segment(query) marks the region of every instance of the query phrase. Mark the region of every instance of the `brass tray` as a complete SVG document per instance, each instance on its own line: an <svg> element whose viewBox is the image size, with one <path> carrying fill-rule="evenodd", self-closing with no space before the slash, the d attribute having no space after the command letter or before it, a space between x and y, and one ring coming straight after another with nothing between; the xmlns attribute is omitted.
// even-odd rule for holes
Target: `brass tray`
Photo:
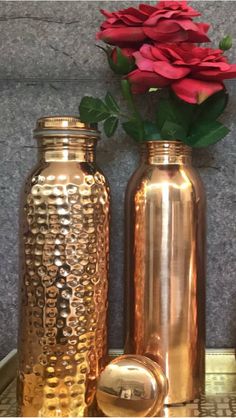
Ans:
<svg viewBox="0 0 236 418"><path fill-rule="evenodd" d="M212 350L207 350L206 357L206 393L198 399L191 403L174 407L166 407L160 416L171 417L236 417L236 364L233 350ZM15 394L16 388L16 381L15 377L16 369L16 350L13 350L7 357L0 362L0 416L11 417L16 416L16 398ZM121 354L119 350L110 352L112 356Z"/></svg>

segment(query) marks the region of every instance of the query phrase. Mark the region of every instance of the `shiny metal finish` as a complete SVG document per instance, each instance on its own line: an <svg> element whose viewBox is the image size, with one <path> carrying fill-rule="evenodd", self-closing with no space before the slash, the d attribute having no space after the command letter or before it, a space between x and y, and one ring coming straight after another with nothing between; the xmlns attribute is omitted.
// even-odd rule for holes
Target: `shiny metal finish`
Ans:
<svg viewBox="0 0 236 418"><path fill-rule="evenodd" d="M97 398L98 406L105 415L111 417L124 417L133 416L137 417L154 416L163 406L164 399L167 394L168 388L168 382L163 372L157 363L144 356L136 355L124 355L115 359L108 364L99 377L97 387Z"/></svg>
<svg viewBox="0 0 236 418"><path fill-rule="evenodd" d="M164 371L169 381L169 392L165 404L174 404L194 400L204 388L205 309L205 198L204 191L200 178L191 164L191 149L178 141L150 141L145 144L140 165L129 182L126 197L126 256L127 328L125 352L146 355L157 361Z"/></svg>
<svg viewBox="0 0 236 418"><path fill-rule="evenodd" d="M88 416L93 408L96 380L106 360L107 344L107 329L106 324L107 306L109 236L109 190L107 182L95 163L95 149L97 132L93 133L91 128L86 126L86 133L77 126L74 135L59 125L60 135L53 134L41 123L40 130L35 131L39 141L40 161L27 181L23 200L21 262L21 318L19 326L19 358L18 395L19 415L24 416Z"/></svg>
<svg viewBox="0 0 236 418"><path fill-rule="evenodd" d="M43 137L64 137L69 135L70 138L75 137L91 137L99 139L99 132L97 129L97 124L90 124L82 122L78 117L74 116L49 116L38 119L37 122L36 128L34 131L34 136L38 138Z"/></svg>

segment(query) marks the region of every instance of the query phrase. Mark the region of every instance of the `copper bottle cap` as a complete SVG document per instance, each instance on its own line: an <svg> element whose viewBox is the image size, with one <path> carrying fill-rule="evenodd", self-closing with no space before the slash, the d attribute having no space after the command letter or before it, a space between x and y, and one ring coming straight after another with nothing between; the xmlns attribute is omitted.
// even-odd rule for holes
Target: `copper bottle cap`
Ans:
<svg viewBox="0 0 236 418"><path fill-rule="evenodd" d="M36 127L34 131L34 136L37 137L44 136L45 134L51 136L55 134L65 133L70 134L68 133L73 133L73 135L84 133L84 134L89 133L98 138L99 134L97 128L97 124L85 123L80 120L79 116L47 116L41 118L37 120Z"/></svg>
<svg viewBox="0 0 236 418"><path fill-rule="evenodd" d="M168 382L162 370L157 363L146 357L138 355L124 355L115 359L109 363L99 377L97 385L97 398L98 406L105 415L111 417L117 416L122 417L134 416L138 417L153 416L163 407L164 400L167 394L168 388Z"/></svg>

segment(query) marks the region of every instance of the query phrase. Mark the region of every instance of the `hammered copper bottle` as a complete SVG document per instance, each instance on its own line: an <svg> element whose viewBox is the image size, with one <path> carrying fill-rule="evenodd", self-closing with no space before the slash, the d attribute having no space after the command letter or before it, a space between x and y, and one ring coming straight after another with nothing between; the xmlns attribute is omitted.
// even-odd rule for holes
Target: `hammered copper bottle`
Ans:
<svg viewBox="0 0 236 418"><path fill-rule="evenodd" d="M193 400L204 387L205 304L205 198L204 191L200 178L191 164L191 149L179 141L147 141L142 152L141 164L132 177L129 183L126 196L126 233L127 317L127 330L125 352L146 355L157 361L164 371L169 381L169 391L165 404L174 404Z"/></svg>
<svg viewBox="0 0 236 418"><path fill-rule="evenodd" d="M40 152L40 161L27 181L23 204L24 210L21 221L23 227L21 263L22 268L21 293L21 312L19 328L19 360L18 393L19 414L23 416L86 416L91 414L97 377L106 357L107 341L106 315L107 311L109 232L109 189L105 179L95 162L95 147L99 134L96 128L84 124L76 117L46 117L39 120L35 132Z"/></svg>

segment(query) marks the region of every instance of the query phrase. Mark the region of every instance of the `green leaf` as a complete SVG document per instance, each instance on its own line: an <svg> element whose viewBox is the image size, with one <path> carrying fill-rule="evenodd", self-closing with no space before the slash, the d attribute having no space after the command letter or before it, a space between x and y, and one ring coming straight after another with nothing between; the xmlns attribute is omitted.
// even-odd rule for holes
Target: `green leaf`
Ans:
<svg viewBox="0 0 236 418"><path fill-rule="evenodd" d="M185 130L187 135L194 113L195 106L185 102L179 100L172 95L170 98L162 98L159 103L156 118L157 124L160 130L163 128L164 124L168 121L178 125L182 126L182 130Z"/></svg>
<svg viewBox="0 0 236 418"><path fill-rule="evenodd" d="M85 96L81 101L79 107L80 116L82 121L85 122L92 122L96 123L102 121L106 119L110 116L110 112L108 108L103 102L101 99Z"/></svg>
<svg viewBox="0 0 236 418"><path fill-rule="evenodd" d="M105 120L104 125L104 130L107 137L111 137L114 133L116 130L118 125L118 121L119 121L117 117L113 116Z"/></svg>
<svg viewBox="0 0 236 418"><path fill-rule="evenodd" d="M105 102L108 108L112 111L116 113L118 113L120 109L118 104L115 99L111 94L112 93L107 92L106 96L105 97Z"/></svg>
<svg viewBox="0 0 236 418"><path fill-rule="evenodd" d="M144 129L143 124L140 120L136 119L134 119L123 123L122 126L126 133L129 135L138 142L140 142L143 140L144 134Z"/></svg>
<svg viewBox="0 0 236 418"><path fill-rule="evenodd" d="M196 110L197 110L195 121L196 125L197 124L199 120L201 124L203 122L213 121L217 119L223 112L228 102L228 95L225 89L211 96L205 101L200 105L198 105Z"/></svg>
<svg viewBox="0 0 236 418"><path fill-rule="evenodd" d="M166 120L161 130L161 137L164 139L180 140L184 140L186 137L186 132L184 128L180 125L171 121L167 120Z"/></svg>
<svg viewBox="0 0 236 418"><path fill-rule="evenodd" d="M148 141L149 140L159 140L160 138L160 133L158 128L156 124L152 122L148 121L144 121L143 123L144 131L144 135L143 139Z"/></svg>
<svg viewBox="0 0 236 418"><path fill-rule="evenodd" d="M226 127L221 123L217 121L213 121L211 122L203 123L196 126L193 132L184 142L189 145L196 148L205 147L214 144L223 138L229 133L229 129Z"/></svg>

